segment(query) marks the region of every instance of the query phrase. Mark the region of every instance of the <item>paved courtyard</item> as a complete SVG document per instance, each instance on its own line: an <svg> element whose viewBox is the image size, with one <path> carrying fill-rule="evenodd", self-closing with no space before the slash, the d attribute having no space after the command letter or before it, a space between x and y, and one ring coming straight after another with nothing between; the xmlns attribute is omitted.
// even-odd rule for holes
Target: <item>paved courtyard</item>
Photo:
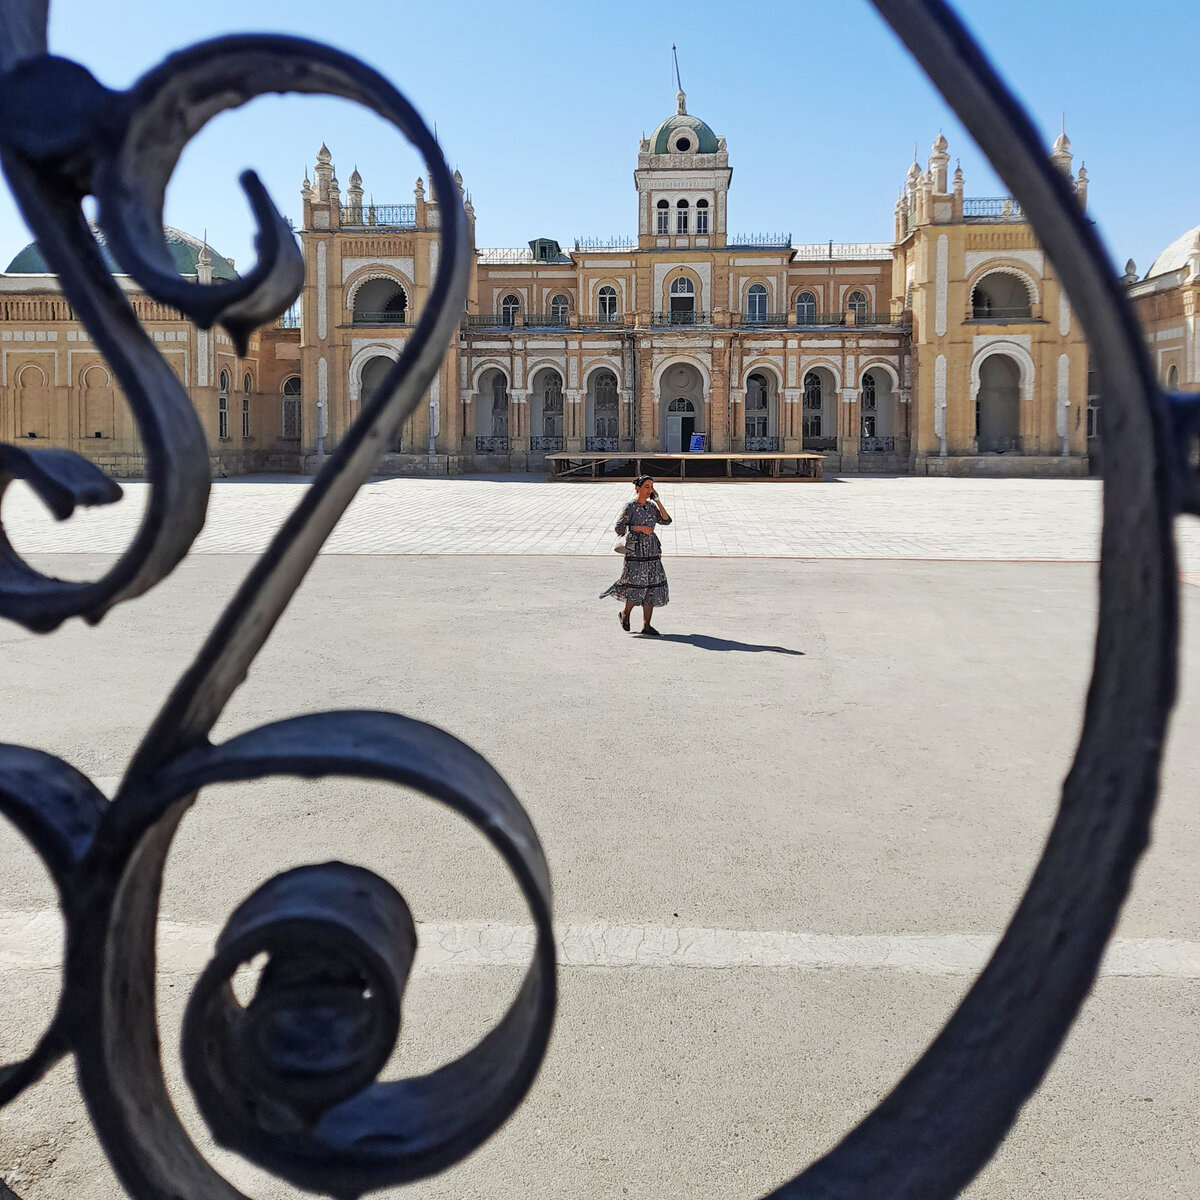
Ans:
<svg viewBox="0 0 1200 1200"><path fill-rule="evenodd" d="M676 519L665 538L672 595L658 643L623 634L600 592L617 573L610 525L630 486L490 479L377 481L363 490L223 717L216 738L300 712L344 707L391 708L441 725L491 758L531 813L553 870L561 962L561 1006L549 1057L526 1103L476 1156L396 1197L750 1199L792 1176L867 1113L942 1025L1005 926L1040 850L1076 738L1092 646L1099 486L1091 481L853 479L823 485L667 483L659 490ZM277 870L339 857L382 872L406 894L422 940L392 1074L422 1071L469 1046L504 1009L528 952L528 917L504 869L460 820L409 794L352 782L285 780L206 791L184 822L167 868L160 933L160 1025L171 1093L194 1137L246 1195L271 1200L301 1195L211 1146L178 1070L181 1011L220 927L240 899ZM1185 588L1182 688L1152 841L1099 981L1053 1070L996 1158L965 1194L973 1200L1149 1200L1200 1195L1196 1033L1200 994L1200 825L1193 800L1200 771L1200 590ZM45 639L0 627L0 738L60 753L111 791L147 723L301 487L301 480L219 482L198 551L149 597L116 610L95 630L75 622ZM120 1194L94 1141L67 1062L0 1115L0 1176L25 1200L115 1200ZM58 929L51 886L19 837L0 824L0 1062L28 1050L57 993ZM124 504L56 526L19 495L4 510L15 540L49 571L94 575L129 536L143 489L132 483ZM1187 524L1184 565L1200 569L1200 539Z"/></svg>

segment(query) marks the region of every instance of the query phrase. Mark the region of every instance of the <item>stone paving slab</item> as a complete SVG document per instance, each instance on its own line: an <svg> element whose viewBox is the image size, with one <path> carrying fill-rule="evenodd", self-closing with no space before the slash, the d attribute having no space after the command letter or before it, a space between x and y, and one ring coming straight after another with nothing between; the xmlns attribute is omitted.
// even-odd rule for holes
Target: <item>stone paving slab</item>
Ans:
<svg viewBox="0 0 1200 1200"><path fill-rule="evenodd" d="M661 534L669 556L1093 561L1098 557L1101 484L1096 480L966 479L848 476L822 483L666 481L659 488L675 523ZM613 522L632 491L628 482L551 482L540 478L506 477L439 479L384 479L366 484L327 543L326 554L476 554L590 555L611 553ZM23 484L5 497L3 515L13 541L26 552L118 554L131 539L146 498L147 484L128 481L124 501L105 510L82 510L65 523L55 523ZM258 553L298 501L310 480L272 476L215 482L206 526L194 549L200 553ZM1180 522L1181 568L1200 573L1200 522Z"/></svg>

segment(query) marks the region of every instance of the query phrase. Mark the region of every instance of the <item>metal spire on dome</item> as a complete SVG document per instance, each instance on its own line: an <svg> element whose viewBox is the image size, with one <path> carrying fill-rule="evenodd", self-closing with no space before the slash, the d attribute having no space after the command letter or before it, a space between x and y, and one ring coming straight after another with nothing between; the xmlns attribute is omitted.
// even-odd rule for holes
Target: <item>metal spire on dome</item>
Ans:
<svg viewBox="0 0 1200 1200"><path fill-rule="evenodd" d="M677 115L686 115L686 95L682 88L676 45L673 42L672 49L678 92L676 97L677 103Z"/></svg>

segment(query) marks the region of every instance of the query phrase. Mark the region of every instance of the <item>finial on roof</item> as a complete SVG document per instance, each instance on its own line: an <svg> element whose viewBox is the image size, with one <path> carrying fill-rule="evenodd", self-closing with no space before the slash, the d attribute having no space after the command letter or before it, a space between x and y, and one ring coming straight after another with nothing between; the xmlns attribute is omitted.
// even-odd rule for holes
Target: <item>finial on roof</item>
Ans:
<svg viewBox="0 0 1200 1200"><path fill-rule="evenodd" d="M941 154L946 152L948 148L948 141L940 131L933 143L932 148L935 154Z"/></svg>
<svg viewBox="0 0 1200 1200"><path fill-rule="evenodd" d="M331 153L325 143L323 142L317 153L317 161L323 164L331 162Z"/></svg>
<svg viewBox="0 0 1200 1200"><path fill-rule="evenodd" d="M362 178L355 165L349 180L351 186L359 186L362 182Z"/></svg>

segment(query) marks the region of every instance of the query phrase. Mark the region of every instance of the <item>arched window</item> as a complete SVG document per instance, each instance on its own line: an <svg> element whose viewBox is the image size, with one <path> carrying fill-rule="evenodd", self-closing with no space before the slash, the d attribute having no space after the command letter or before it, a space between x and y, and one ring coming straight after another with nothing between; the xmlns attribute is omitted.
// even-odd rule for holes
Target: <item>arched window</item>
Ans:
<svg viewBox="0 0 1200 1200"><path fill-rule="evenodd" d="M669 289L669 319L671 324L695 324L695 290L693 282L687 276L681 276L673 280Z"/></svg>
<svg viewBox="0 0 1200 1200"><path fill-rule="evenodd" d="M876 436L877 420L877 399L876 382L872 373L866 372L862 378L860 412L861 436L867 438Z"/></svg>
<svg viewBox="0 0 1200 1200"><path fill-rule="evenodd" d="M805 374L803 384L803 437L822 437L823 397L821 378L815 371L810 371Z"/></svg>
<svg viewBox="0 0 1200 1200"><path fill-rule="evenodd" d="M747 439L769 437L768 381L764 375L757 372L748 376L745 405L745 435Z"/></svg>
<svg viewBox="0 0 1200 1200"><path fill-rule="evenodd" d="M250 374L246 373L243 380L242 397L242 437L248 439L251 435L251 411L250 396L252 388L252 378Z"/></svg>
<svg viewBox="0 0 1200 1200"><path fill-rule="evenodd" d="M504 296L501 302L501 313L504 324L511 327L521 310L521 301L518 295L511 293Z"/></svg>
<svg viewBox="0 0 1200 1200"><path fill-rule="evenodd" d="M386 278L368 279L360 285L354 295L353 321L357 324L403 324L406 320L408 299L405 289L392 279Z"/></svg>
<svg viewBox="0 0 1200 1200"><path fill-rule="evenodd" d="M816 320L816 299L814 293L806 290L798 294L796 301L797 324L802 325L814 324Z"/></svg>
<svg viewBox="0 0 1200 1200"><path fill-rule="evenodd" d="M687 199L682 199L677 202L677 211L676 230L677 234L687 234L689 223L688 217L689 209L689 205Z"/></svg>
<svg viewBox="0 0 1200 1200"><path fill-rule="evenodd" d="M659 235L665 235L669 234L669 204L667 200L662 199L657 202L656 211L656 233Z"/></svg>
<svg viewBox="0 0 1200 1200"><path fill-rule="evenodd" d="M492 386L492 437L508 437L508 397L505 377L498 371L493 375Z"/></svg>
<svg viewBox="0 0 1200 1200"><path fill-rule="evenodd" d="M696 231L697 235L709 233L709 207L707 199L699 199L696 204Z"/></svg>
<svg viewBox="0 0 1200 1200"><path fill-rule="evenodd" d="M559 292L552 297L550 308L551 319L555 325L567 325L569 318L570 301L568 296Z"/></svg>
<svg viewBox="0 0 1200 1200"><path fill-rule="evenodd" d="M301 380L299 376L292 376L284 381L282 391L281 422L281 438L289 440L299 439L301 435Z"/></svg>
<svg viewBox="0 0 1200 1200"><path fill-rule="evenodd" d="M618 297L615 288L609 285L605 285L600 288L598 292L599 317L602 322L614 322L617 318Z"/></svg>
<svg viewBox="0 0 1200 1200"><path fill-rule="evenodd" d="M594 377L594 414L595 436L600 438L615 439L619 437L617 382L616 376L610 371L598 371Z"/></svg>
<svg viewBox="0 0 1200 1200"><path fill-rule="evenodd" d="M865 318L869 302L866 294L858 289L849 293L846 299L845 307L847 312L854 312L856 324Z"/></svg>
<svg viewBox="0 0 1200 1200"><path fill-rule="evenodd" d="M749 289L747 295L747 309L746 314L748 322L757 323L764 323L767 318L767 301L768 297L767 290L763 284L754 284Z"/></svg>
<svg viewBox="0 0 1200 1200"><path fill-rule="evenodd" d="M980 280L972 290L972 319L997 321L1029 319L1032 314L1030 294L1023 280L1014 275L1003 272L993 272Z"/></svg>
<svg viewBox="0 0 1200 1200"><path fill-rule="evenodd" d="M1179 373L1176 365L1172 364L1169 368L1166 379L1166 388L1169 390L1176 390L1178 387L1178 379Z"/></svg>
<svg viewBox="0 0 1200 1200"><path fill-rule="evenodd" d="M229 435L229 397L230 377L227 371L222 370L219 375L218 422L218 434L220 439L227 439Z"/></svg>

